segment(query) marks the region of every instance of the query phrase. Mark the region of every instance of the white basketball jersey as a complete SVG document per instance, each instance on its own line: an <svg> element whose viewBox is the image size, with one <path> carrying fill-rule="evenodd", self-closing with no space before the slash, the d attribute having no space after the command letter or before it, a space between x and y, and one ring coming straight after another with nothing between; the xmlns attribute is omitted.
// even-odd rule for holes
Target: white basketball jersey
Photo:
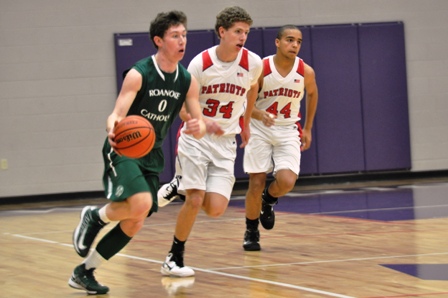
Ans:
<svg viewBox="0 0 448 298"><path fill-rule="evenodd" d="M262 60L258 55L244 48L239 53L235 61L228 63L221 62L216 55L216 46L204 51L193 58L188 67L188 71L195 76L200 85L199 98L203 116L214 120L219 124L226 134L238 134L241 130L239 123L239 119L244 113L247 101L246 96L249 89L257 80L262 70Z"/></svg>
<svg viewBox="0 0 448 298"><path fill-rule="evenodd" d="M300 120L300 102L304 95L304 63L302 59L296 57L294 65L290 73L285 77L281 76L274 65L273 56L269 56L263 59L263 67L264 77L263 86L259 93L256 103L256 107L261 110L264 110L278 117L275 121L275 125L288 125L293 124Z"/></svg>

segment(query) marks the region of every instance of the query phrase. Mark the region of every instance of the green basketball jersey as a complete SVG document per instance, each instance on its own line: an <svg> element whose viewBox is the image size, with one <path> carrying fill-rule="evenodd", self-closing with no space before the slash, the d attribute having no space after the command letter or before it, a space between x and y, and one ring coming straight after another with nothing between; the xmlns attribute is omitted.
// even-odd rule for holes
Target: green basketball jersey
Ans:
<svg viewBox="0 0 448 298"><path fill-rule="evenodd" d="M139 115L144 117L149 120L155 129L156 137L154 148L160 148L168 132L171 125L177 116L184 102L191 83L191 75L179 62L177 69L174 73L164 73L158 66L155 61L155 56L150 56L139 61L133 66L142 76L142 86L129 110L128 115Z"/></svg>

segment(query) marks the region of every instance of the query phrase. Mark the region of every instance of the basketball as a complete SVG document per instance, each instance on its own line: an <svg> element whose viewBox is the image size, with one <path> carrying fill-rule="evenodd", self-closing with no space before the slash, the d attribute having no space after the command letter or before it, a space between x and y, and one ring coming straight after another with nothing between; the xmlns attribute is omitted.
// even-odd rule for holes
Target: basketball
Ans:
<svg viewBox="0 0 448 298"><path fill-rule="evenodd" d="M121 120L114 129L116 146L115 148L118 153L129 158L141 158L151 151L155 143L156 136L152 124L142 116L132 115Z"/></svg>

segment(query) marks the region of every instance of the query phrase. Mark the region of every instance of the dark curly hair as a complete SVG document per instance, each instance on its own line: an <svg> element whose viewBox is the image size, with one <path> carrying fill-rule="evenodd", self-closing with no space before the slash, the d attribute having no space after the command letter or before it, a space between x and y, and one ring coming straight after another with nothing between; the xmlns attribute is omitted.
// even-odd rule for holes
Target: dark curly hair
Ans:
<svg viewBox="0 0 448 298"><path fill-rule="evenodd" d="M233 7L228 7L222 10L216 17L215 31L219 39L220 37L219 32L219 28L222 27L226 30L233 26L234 22L242 22L252 25L253 21L251 17L247 12L247 11L242 8L238 6L231 6Z"/></svg>
<svg viewBox="0 0 448 298"><path fill-rule="evenodd" d="M154 37L158 36L162 38L167 30L172 26L183 24L186 29L187 25L187 18L185 14L180 11L174 10L172 11L159 13L153 21L151 21L149 29L149 34L150 38L154 45L156 49L158 48L154 41Z"/></svg>

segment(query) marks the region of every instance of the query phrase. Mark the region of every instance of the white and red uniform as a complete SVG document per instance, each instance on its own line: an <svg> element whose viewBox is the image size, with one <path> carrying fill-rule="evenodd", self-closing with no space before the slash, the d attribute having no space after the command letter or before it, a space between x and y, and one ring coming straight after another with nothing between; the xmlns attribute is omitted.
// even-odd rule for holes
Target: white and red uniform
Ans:
<svg viewBox="0 0 448 298"><path fill-rule="evenodd" d="M284 77L279 74L274 64L273 56L269 56L263 59L263 70L264 76L263 85L255 105L258 109L266 111L277 116L275 120L275 125L268 127L264 125L262 121L251 118L251 137L245 149L244 160L244 170L248 173L260 173L264 172L268 173L274 171L274 176L279 169L289 169L298 175L300 171L300 157L301 155L300 144L301 146L297 123L300 119L300 102L303 98L305 89L304 80L304 63L302 59L296 57L294 65L288 75Z"/></svg>
<svg viewBox="0 0 448 298"><path fill-rule="evenodd" d="M180 190L191 189L201 189L210 192L217 192L230 199L231 194L235 180L234 173L234 163L236 156L236 140L235 135L242 131L238 121L244 113L247 102L247 93L251 86L255 84L262 71L262 60L258 55L244 48L239 53L235 61L227 63L219 60L216 54L216 45L197 55L189 64L188 70L198 81L200 87L199 94L199 99L203 117L211 119L219 124L224 131L223 136L207 135L198 140L192 136L181 133L178 142L178 153L179 165L183 174Z"/></svg>

